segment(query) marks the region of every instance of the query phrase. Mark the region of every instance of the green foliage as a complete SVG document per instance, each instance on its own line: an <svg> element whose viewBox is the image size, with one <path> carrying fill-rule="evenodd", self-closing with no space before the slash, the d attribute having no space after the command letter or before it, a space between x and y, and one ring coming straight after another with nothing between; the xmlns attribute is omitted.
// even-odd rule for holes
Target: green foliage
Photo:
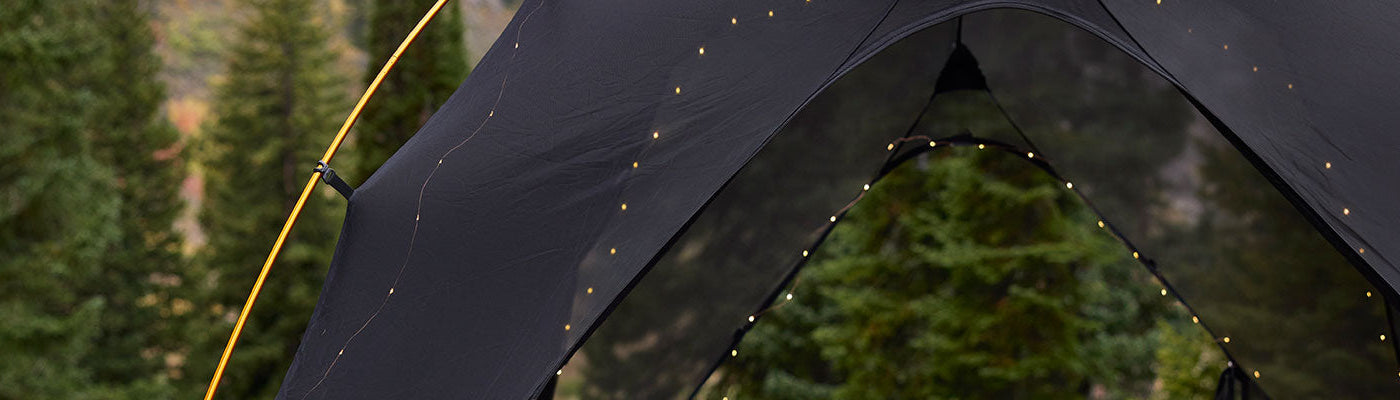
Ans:
<svg viewBox="0 0 1400 400"><path fill-rule="evenodd" d="M1226 364L1226 360L1214 343L1208 332L1198 326L1160 321L1157 328L1159 346L1155 355L1156 371L1161 388L1153 394L1152 399L1203 399L1213 392L1222 369Z"/></svg>
<svg viewBox="0 0 1400 400"><path fill-rule="evenodd" d="M881 181L838 227L802 273L794 301L767 315L740 345L740 356L726 368L719 393L741 398L1080 398L1093 393L1143 397L1150 385L1155 344L1151 331L1166 308L1150 279L1111 236L1094 227L1093 218L1063 186L1020 161L987 152L974 152L958 157L936 158L922 171L905 167Z"/></svg>
<svg viewBox="0 0 1400 400"><path fill-rule="evenodd" d="M385 77L376 95L367 104L352 142L356 162L347 177L360 182L366 179L419 129L456 89L469 73L463 40L464 29L460 7L448 6L443 8L431 23L423 29L411 47L402 55L393 71ZM378 0L371 5L367 50L371 67L365 70L365 84L370 83L379 72L379 66L386 61L435 1L431 0L404 1Z"/></svg>
<svg viewBox="0 0 1400 400"><path fill-rule="evenodd" d="M152 54L153 38L146 16L135 1L23 2L0 8L0 60L7 67L0 80L0 124L7 128L0 142L0 310L0 398L137 398L170 395L166 356L181 357L171 313L186 309L190 303L170 295L181 280L180 237L172 230L173 219L181 205L176 192L183 173L175 159L176 134L158 112L164 94L155 77L160 61Z"/></svg>
<svg viewBox="0 0 1400 400"><path fill-rule="evenodd" d="M207 127L198 155L206 182L206 201L200 217L210 239L199 261L212 273L202 289L208 296L201 304L216 305L210 310L200 310L206 318L224 322L204 334L191 358L191 391L202 391L221 351L234 321L272 243L328 139L334 134L347 103L341 80L330 72L336 56L327 45L328 35L311 0L257 0L246 3L253 13L242 25L239 37L231 44L225 80L217 86L213 108L216 120ZM230 398L269 398L274 395L296 349L317 297L335 242L344 200L324 186L310 198L270 277L278 282L276 290L264 290L244 332L256 332L242 337L226 371L220 393Z"/></svg>

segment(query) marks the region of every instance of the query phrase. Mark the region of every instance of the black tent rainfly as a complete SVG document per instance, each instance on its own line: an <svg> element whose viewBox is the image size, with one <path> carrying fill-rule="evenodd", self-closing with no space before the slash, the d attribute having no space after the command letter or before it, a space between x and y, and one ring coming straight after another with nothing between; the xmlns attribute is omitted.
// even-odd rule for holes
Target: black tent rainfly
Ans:
<svg viewBox="0 0 1400 400"><path fill-rule="evenodd" d="M1396 361L1387 316L1400 288L1400 206L1400 134L1400 9L1379 1L1324 2L1012 0L706 0L694 1L527 0L470 77L410 141L354 192L324 289L278 398L526 398L542 395L589 337L665 355L643 365L623 365L627 382L607 389L618 398L660 398L689 396L772 303L843 211L897 162L958 145L1005 150L1045 169L1096 206L1105 228L1124 240L1133 254L1214 334L1231 361L1225 377L1276 396L1380 397L1400 390ZM1160 115L1132 115L1134 102L1165 101L1147 97L1101 105L1081 115L1040 115L1056 108L1016 90L1060 77L1036 69L1057 63L1131 64L1133 81L1180 92L1170 99L1194 125ZM1327 252L1308 262L1272 255L1268 244L1200 225L1193 251L1162 237L1153 221L1231 219L1292 229ZM1290 216L1262 221L1192 197L1198 182L1164 182L1159 171L1203 166L1242 166L1250 175L1229 185L1271 187L1267 197L1234 199L1250 208L1283 204ZM1007 115L1014 129L942 126L936 116L939 95L979 93ZM1024 19L1060 24L1110 50L1090 51L1050 39L1040 42L1051 49L1010 49L999 43L1025 26ZM1189 188L1168 200L1133 197L1146 184ZM1133 170L1113 163L1131 157L1161 157L1159 169ZM1230 254L1244 254L1268 261L1237 268ZM1151 123L1093 130L1085 126L1139 120ZM1201 155L1217 147L1234 148L1220 161ZM1055 96L1084 102L1070 87ZM645 325L612 326L631 317ZM938 77L945 66L963 77ZM1185 203L1168 213L1160 203ZM645 341L629 330L647 329Z"/></svg>

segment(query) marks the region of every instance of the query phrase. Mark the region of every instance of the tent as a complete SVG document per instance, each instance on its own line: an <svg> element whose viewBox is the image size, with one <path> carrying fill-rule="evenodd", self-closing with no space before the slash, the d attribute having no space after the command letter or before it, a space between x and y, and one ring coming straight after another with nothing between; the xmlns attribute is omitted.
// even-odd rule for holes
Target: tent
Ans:
<svg viewBox="0 0 1400 400"><path fill-rule="evenodd" d="M1279 397L1303 392L1267 366L1292 365L1340 396L1368 396L1400 390L1393 344L1374 337L1390 333L1389 308L1400 294L1400 272L1391 258L1400 253L1399 135L1400 51L1396 42L1400 11L1380 2L1281 2L1262 7L1249 2L1030 0L995 1L891 0L664 1L658 2L528 0L470 77L421 130L353 194L326 284L278 398L526 398L540 395L609 315L625 313L628 292L662 293L635 307L671 308L669 327L683 343L665 363L635 366L637 387L622 394L635 399L689 395L756 322L851 203L897 161L937 147L983 145L1027 156L1099 207L1103 220L1163 282L1164 290L1196 308L1231 358L1229 377ZM974 32L1015 32L1012 25L945 23L993 7L1019 9L1048 16L1093 35L1179 93L1221 139L1335 252L1336 263L1296 267L1281 259L1274 270L1236 272L1212 263L1207 275L1188 269L1188 255L1160 253L1141 220L1155 218L1099 199L1120 196L1133 178L1103 162L1119 154L1142 155L1161 150L1152 142L1128 147L1134 131L1099 137L1049 134L1026 128L1023 136L927 135L919 124L931 94L990 87L993 94L1015 91L1016 66L984 62L999 49L976 46ZM1335 316L1325 324L1289 324L1289 318L1241 318L1231 306L1311 296L1310 312ZM1361 361L1340 366L1298 345L1306 343L1362 354ZM1266 280L1299 280L1315 294L1251 291ZM903 117L902 122L845 131L840 123L869 115ZM978 71L962 51L982 57L986 76L940 77L939 71ZM842 84L849 79L898 75L887 86ZM1311 267L1345 272L1348 279L1315 279ZM702 264L735 253L744 263ZM824 107L843 98L860 100L857 106ZM1238 252L1260 251L1243 242Z"/></svg>

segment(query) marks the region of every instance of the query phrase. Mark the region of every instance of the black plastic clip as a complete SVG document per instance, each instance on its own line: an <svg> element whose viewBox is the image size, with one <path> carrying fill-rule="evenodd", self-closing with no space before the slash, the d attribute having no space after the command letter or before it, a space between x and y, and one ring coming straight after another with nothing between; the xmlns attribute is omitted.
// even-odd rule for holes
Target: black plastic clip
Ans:
<svg viewBox="0 0 1400 400"><path fill-rule="evenodd" d="M324 160L318 160L313 171L321 173L321 180L332 187L344 197L349 200L353 194L355 189L342 179L338 175Z"/></svg>

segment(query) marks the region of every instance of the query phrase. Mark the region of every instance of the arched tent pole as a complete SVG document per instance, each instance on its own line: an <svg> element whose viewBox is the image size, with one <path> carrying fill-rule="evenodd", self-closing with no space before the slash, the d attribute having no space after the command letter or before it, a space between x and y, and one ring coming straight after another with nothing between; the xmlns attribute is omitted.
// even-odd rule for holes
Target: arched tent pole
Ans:
<svg viewBox="0 0 1400 400"><path fill-rule="evenodd" d="M438 0L426 13L398 47L376 76L352 110L318 163L318 168L313 171L285 222L268 255L246 301L223 352L205 395L204 400L212 400L237 340L266 279L273 262L278 255L284 242L295 223L306 201L323 173L319 165L328 165L368 101L373 95L383 80L393 68L400 57L427 24L449 0Z"/></svg>

